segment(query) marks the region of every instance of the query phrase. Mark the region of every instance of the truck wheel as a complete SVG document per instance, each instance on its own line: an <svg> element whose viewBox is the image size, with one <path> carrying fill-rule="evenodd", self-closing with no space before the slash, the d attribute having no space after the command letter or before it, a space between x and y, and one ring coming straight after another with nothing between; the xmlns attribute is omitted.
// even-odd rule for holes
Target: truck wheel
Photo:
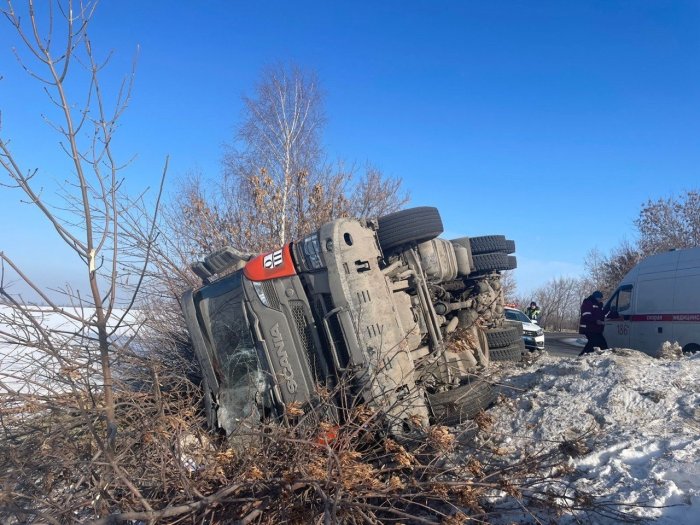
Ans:
<svg viewBox="0 0 700 525"><path fill-rule="evenodd" d="M504 252L508 254L512 254L516 251L515 242L512 240L507 240L509 239L505 240L505 248Z"/></svg>
<svg viewBox="0 0 700 525"><path fill-rule="evenodd" d="M421 243L437 237L443 232L443 224L438 210L434 207L417 207L403 210L383 216L378 219L378 229L377 233L380 245L383 251L388 252L397 247L411 243Z"/></svg>
<svg viewBox="0 0 700 525"><path fill-rule="evenodd" d="M499 252L495 253L488 253L476 255L473 256L473 260L475 271L509 270L509 265L508 256L504 253Z"/></svg>
<svg viewBox="0 0 700 525"><path fill-rule="evenodd" d="M516 328L511 326L503 326L505 327L486 330L485 333L489 348L493 351L493 349L506 347L518 341L521 337Z"/></svg>
<svg viewBox="0 0 700 525"><path fill-rule="evenodd" d="M521 340L502 348L490 348L490 361L506 361L519 362L522 360L524 349L524 342Z"/></svg>
<svg viewBox="0 0 700 525"><path fill-rule="evenodd" d="M469 383L444 392L428 395L428 400L432 408L436 422L442 423L446 425L455 425L472 418L495 401L497 392L493 385L481 379L477 379Z"/></svg>
<svg viewBox="0 0 700 525"><path fill-rule="evenodd" d="M504 235L490 235L488 236L473 237L469 239L471 247L472 254L482 254L496 252L505 252L506 248L506 240Z"/></svg>
<svg viewBox="0 0 700 525"><path fill-rule="evenodd" d="M508 270L512 270L517 268L517 260L515 256L509 255L507 256L507 260Z"/></svg>
<svg viewBox="0 0 700 525"><path fill-rule="evenodd" d="M685 345L682 350L683 353L687 355L696 354L694 353L700 352L700 345L694 343L690 343L690 344Z"/></svg>

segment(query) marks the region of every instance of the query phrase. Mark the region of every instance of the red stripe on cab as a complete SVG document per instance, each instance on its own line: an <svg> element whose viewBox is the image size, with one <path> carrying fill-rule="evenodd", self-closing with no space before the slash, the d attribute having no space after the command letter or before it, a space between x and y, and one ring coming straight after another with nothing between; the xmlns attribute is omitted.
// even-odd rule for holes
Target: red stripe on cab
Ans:
<svg viewBox="0 0 700 525"><path fill-rule="evenodd" d="M287 244L279 250L258 256L248 262L244 268L243 272L246 278L252 281L263 281L271 279L293 276L297 274L291 255L290 244Z"/></svg>

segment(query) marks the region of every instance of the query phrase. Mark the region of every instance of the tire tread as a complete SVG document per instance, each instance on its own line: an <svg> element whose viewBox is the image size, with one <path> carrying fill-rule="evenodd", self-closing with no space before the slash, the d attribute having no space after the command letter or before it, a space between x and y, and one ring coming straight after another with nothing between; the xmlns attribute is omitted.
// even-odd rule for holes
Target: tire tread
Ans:
<svg viewBox="0 0 700 525"><path fill-rule="evenodd" d="M418 207L401 210L378 218L378 229L377 234L382 250L389 251L405 244L425 242L439 236L444 230L442 221L438 210L433 207Z"/></svg>
<svg viewBox="0 0 700 525"><path fill-rule="evenodd" d="M443 392L427 395L437 421L447 425L455 425L472 418L495 401L497 395L497 391L492 384L481 379L477 379L467 384Z"/></svg>

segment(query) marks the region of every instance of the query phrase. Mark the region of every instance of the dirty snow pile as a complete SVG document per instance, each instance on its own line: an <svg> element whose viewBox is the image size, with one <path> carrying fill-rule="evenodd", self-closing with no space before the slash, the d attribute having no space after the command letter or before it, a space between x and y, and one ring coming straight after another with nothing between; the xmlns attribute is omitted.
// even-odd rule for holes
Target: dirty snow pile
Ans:
<svg viewBox="0 0 700 525"><path fill-rule="evenodd" d="M494 420L492 431L499 446L513 456L559 446L564 439L577 444L569 460L571 473L566 476L573 491L601 498L629 517L660 524L700 524L700 355L658 359L633 350L617 349L604 351L578 358L555 358L544 353L538 361L524 368L507 370L502 381L505 400L488 411ZM558 518L558 523L618 523L619 519L583 512ZM504 523L530 523L533 517L515 510L505 518Z"/></svg>

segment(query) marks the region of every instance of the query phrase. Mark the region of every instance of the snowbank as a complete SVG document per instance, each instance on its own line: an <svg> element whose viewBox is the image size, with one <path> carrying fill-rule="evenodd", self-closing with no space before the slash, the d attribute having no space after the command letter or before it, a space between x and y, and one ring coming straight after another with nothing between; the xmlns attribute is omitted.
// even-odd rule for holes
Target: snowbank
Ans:
<svg viewBox="0 0 700 525"><path fill-rule="evenodd" d="M522 369L506 370L502 378L505 401L488 411L494 419L495 440L514 458L525 453L559 446L560 440L579 440L570 462L572 473L568 475L573 490L604 498L608 502L636 505L640 507L614 507L628 515L664 524L700 524L700 354L675 360L661 360L633 350L617 349L580 358L562 359L550 357L546 353L535 363ZM562 518L561 523L580 522L610 524L620 522L611 518L588 514ZM508 523L520 519L529 524L528 515L507 517Z"/></svg>

